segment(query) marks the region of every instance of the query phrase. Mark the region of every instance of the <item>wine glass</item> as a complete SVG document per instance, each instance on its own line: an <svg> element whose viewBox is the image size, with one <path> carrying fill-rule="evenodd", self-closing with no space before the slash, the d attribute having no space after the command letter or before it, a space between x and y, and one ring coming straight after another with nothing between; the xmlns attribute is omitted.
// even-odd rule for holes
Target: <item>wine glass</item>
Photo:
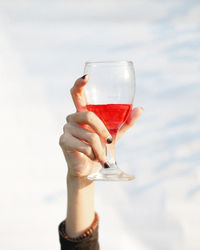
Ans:
<svg viewBox="0 0 200 250"><path fill-rule="evenodd" d="M87 103L86 107L88 111L94 112L103 122L112 136L114 142L115 142L117 135L118 131L125 122L130 113L132 109L133 102L135 93L135 76L133 64L131 61L101 61L99 62L86 62L84 69L84 74L88 74L89 78L88 82L85 87L86 103ZM114 143L111 144L106 144L106 152L107 162L110 168L100 168L98 172L90 174L87 179L94 180L117 181L127 180L131 180L135 178L134 177L122 171L117 165L115 157L115 148Z"/></svg>

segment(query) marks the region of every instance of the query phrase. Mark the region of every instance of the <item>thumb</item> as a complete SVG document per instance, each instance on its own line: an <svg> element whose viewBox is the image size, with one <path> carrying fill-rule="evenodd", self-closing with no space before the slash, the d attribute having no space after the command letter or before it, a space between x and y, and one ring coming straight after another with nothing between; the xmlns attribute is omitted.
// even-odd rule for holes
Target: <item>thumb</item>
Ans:
<svg viewBox="0 0 200 250"><path fill-rule="evenodd" d="M133 109L130 113L126 121L120 129L117 136L117 140L119 140L124 133L131 127L135 124L136 120L140 117L144 110L142 107L137 107Z"/></svg>

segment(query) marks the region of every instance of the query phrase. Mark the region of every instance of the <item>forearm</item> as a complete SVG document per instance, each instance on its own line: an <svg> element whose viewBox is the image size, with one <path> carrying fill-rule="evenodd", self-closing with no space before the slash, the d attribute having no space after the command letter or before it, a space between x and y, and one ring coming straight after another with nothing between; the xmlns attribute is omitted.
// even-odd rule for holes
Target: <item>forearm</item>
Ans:
<svg viewBox="0 0 200 250"><path fill-rule="evenodd" d="M70 237L77 237L83 233L92 223L94 219L95 212L94 211L94 182L88 180L87 177L83 177L79 178L68 175L67 178L67 191L68 195L67 204L67 215L65 223L65 229L67 233Z"/></svg>

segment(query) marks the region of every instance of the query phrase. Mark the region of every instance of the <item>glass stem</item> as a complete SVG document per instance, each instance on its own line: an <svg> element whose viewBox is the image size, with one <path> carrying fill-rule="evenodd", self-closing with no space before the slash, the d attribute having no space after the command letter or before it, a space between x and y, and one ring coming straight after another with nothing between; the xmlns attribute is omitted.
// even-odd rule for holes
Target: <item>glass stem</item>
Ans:
<svg viewBox="0 0 200 250"><path fill-rule="evenodd" d="M116 158L115 149L115 145L114 141L116 140L113 140L113 143L109 144L106 144L106 154L107 160L111 168L116 168Z"/></svg>

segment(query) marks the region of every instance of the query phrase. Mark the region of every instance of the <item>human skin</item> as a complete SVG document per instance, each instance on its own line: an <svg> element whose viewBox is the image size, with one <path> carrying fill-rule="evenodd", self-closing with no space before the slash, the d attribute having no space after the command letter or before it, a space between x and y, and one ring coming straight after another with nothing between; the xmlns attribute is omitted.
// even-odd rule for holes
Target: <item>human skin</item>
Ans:
<svg viewBox="0 0 200 250"><path fill-rule="evenodd" d="M95 213L94 206L94 181L88 180L87 177L90 173L96 172L99 167L99 162L103 168L106 161L105 148L106 144L112 137L101 120L92 112L85 110L86 102L84 91L84 86L87 84L88 78L87 74L84 77L77 79L71 90L72 99L77 110L76 113L68 115L66 119L66 123L63 128L63 133L60 137L59 143L63 151L68 167L68 172L66 180L67 182L67 211L65 223L65 230L69 237L79 237L93 222ZM120 129L117 135L117 138L113 138L112 146L114 146L124 133L133 125L143 112L143 108L135 107L131 112L126 122Z"/></svg>

